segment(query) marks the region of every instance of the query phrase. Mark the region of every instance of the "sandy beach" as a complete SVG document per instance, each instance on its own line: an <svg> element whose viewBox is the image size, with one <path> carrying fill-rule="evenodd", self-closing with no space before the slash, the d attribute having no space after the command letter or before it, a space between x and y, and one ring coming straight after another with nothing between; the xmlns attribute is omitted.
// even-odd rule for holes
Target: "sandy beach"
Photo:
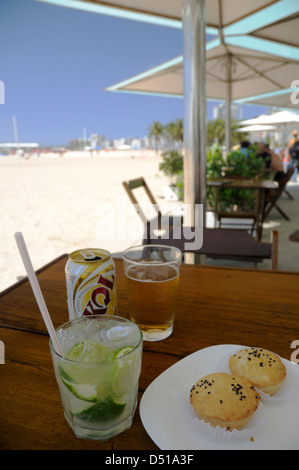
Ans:
<svg viewBox="0 0 299 470"><path fill-rule="evenodd" d="M108 249L112 253L119 253L132 244L141 241L142 231L142 224L122 186L122 181L137 177L144 176L149 186L161 204L165 204L163 195L164 187L169 181L159 170L160 155L152 151L101 151L92 155L87 152L68 152L62 157L52 154L31 157L27 160L23 157L11 156L0 158L0 194L1 198L0 219L1 244L0 249L0 292L26 275L13 234L19 230L23 233L34 268L38 269L60 255L78 249L88 247L99 247ZM165 205L173 209L178 204L171 201Z"/></svg>
<svg viewBox="0 0 299 470"><path fill-rule="evenodd" d="M13 284L26 274L14 237L15 232L22 231L35 269L38 269L59 256L77 249L98 247L108 249L113 255L120 256L122 251L131 245L140 243L143 237L143 225L122 185L123 181L143 176L164 213L180 214L181 203L165 198L165 189L170 181L159 170L161 156L153 151L139 151L135 150L117 151L102 151L92 154L85 152L67 152L62 157L55 154L46 154L25 159L19 156L0 157L0 195L1 199L0 212L0 292ZM280 206L290 215L291 221L285 221L275 209L264 225L263 241L270 241L271 229L279 230L279 270L298 271L299 244L289 241L289 234L298 229L298 216L297 203L299 195L299 183L290 183L289 189L293 196L294 201L285 196L280 199ZM155 215L142 187L136 194L149 219ZM259 268L268 268L268 259L258 264Z"/></svg>

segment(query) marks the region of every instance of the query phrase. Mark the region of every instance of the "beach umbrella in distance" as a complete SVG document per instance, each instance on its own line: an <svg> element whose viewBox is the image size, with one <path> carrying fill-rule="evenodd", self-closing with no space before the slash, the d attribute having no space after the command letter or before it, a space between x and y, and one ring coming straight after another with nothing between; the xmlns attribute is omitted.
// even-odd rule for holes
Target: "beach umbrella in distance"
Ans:
<svg viewBox="0 0 299 470"><path fill-rule="evenodd" d="M262 115L252 119L240 122L240 124L247 126L260 125L269 126L274 125L276 128L276 130L280 130L280 132L285 132L288 126L292 124L299 126L299 114L295 113L295 112L283 110L269 115Z"/></svg>
<svg viewBox="0 0 299 470"><path fill-rule="evenodd" d="M246 132L262 132L274 130L276 129L275 126L260 125L256 124L257 125L252 125L243 127L236 129L236 131L241 133Z"/></svg>
<svg viewBox="0 0 299 470"><path fill-rule="evenodd" d="M284 110L268 115L262 115L252 119L241 121L240 124L245 125L269 125L274 124L272 125L287 124L294 124L299 123L299 114L294 112Z"/></svg>

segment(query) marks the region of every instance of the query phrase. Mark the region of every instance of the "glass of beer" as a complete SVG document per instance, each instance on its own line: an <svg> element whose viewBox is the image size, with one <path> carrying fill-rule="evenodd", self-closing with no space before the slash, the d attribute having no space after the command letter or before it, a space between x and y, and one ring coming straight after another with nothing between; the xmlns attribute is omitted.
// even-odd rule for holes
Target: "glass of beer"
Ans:
<svg viewBox="0 0 299 470"><path fill-rule="evenodd" d="M180 250L174 247L159 245L141 245L127 249L123 254L124 270L127 282L127 288L130 316L130 320L138 325L142 332L145 341L157 341L162 340L170 336L173 330L177 289L178 289L180 269L182 254Z"/></svg>

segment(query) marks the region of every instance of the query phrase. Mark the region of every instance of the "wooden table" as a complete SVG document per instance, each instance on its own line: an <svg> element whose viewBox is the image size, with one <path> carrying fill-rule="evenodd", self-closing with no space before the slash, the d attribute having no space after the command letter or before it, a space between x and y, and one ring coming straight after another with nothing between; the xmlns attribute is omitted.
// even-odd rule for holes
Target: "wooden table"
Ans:
<svg viewBox="0 0 299 470"><path fill-rule="evenodd" d="M255 210L253 212L257 218L256 223L256 236L257 240L261 240L262 234L262 225L264 220L265 198L266 192L278 188L278 183L272 180L256 179L249 179L241 178L228 177L224 178L220 178L210 179L207 182L207 186L215 189L216 192L215 197L215 223L216 223L218 211L218 189L249 189L257 191L257 198ZM228 219L230 216L228 212Z"/></svg>
<svg viewBox="0 0 299 470"><path fill-rule="evenodd" d="M290 360L291 351L290 346L292 341L298 339L299 297L299 273L211 267L196 265L182 265L174 333L164 341L153 343L145 342L139 393L139 401L144 391L155 378L169 367L186 356L202 348L219 344L239 344L261 346L271 350ZM49 338L29 283L25 280L4 291L0 296L0 340L5 344L5 364L0 364L0 449L55 449L158 450L143 427L137 409L132 428L107 442L92 441L75 438L64 418L57 385L54 376L48 343ZM55 327L68 320L64 269L67 257L62 256L38 272L38 278ZM116 260L118 300L118 314L128 317L128 310L125 282L121 260Z"/></svg>

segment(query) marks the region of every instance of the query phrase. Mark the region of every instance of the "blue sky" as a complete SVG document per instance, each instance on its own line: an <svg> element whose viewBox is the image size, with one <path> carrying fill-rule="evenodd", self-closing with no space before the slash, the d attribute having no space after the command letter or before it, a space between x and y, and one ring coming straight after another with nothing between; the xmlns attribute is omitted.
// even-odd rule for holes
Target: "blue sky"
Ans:
<svg viewBox="0 0 299 470"><path fill-rule="evenodd" d="M88 137L92 133L103 134L106 138L143 137L147 132L148 127L155 119L165 124L176 118L183 117L184 111L183 99L104 92L105 88L182 54L182 30L163 27L55 6L31 0L0 0L0 79L5 83L5 104L0 104L0 142L14 141L12 116L16 116L20 142L37 142L42 145L66 145L70 139L83 137L85 130ZM243 118L249 118L264 112L263 108L248 106ZM212 109L215 103L208 103L208 119L212 119Z"/></svg>

